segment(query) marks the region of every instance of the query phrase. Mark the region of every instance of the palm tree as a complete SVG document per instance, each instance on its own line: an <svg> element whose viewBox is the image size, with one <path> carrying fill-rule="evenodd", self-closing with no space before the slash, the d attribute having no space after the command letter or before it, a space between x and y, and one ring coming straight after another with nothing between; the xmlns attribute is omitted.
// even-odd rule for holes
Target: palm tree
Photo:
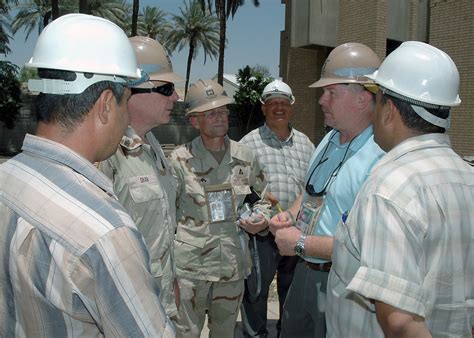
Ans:
<svg viewBox="0 0 474 338"><path fill-rule="evenodd" d="M116 24L126 32L129 25L129 19L130 7L125 1L121 0L110 0L106 1L100 0L88 0L88 13L92 15L102 17L108 19Z"/></svg>
<svg viewBox="0 0 474 338"><path fill-rule="evenodd" d="M37 27L38 29L38 33L40 33L44 27L48 24L51 18L51 7L48 0L35 0L23 4L18 7L19 11L15 17L12 23L12 30L14 34L23 27L26 31L25 41L27 40L31 32Z"/></svg>
<svg viewBox="0 0 474 338"><path fill-rule="evenodd" d="M17 7L19 10L12 23L12 30L14 34L23 27L27 33L25 39L26 41L31 33L37 26L39 34L53 18L57 18L53 14L57 7L58 16L67 13L77 12L79 7L80 12L106 18L115 23L123 29L126 28L128 23L127 16L130 10L129 6L122 0L113 0L105 1L97 0L81 1L73 0L52 1L46 0L32 0L22 4Z"/></svg>
<svg viewBox="0 0 474 338"><path fill-rule="evenodd" d="M131 36L136 36L137 34L138 21L139 7L139 0L133 0L132 20L131 31Z"/></svg>
<svg viewBox="0 0 474 338"><path fill-rule="evenodd" d="M152 38L161 42L164 42L167 34L172 28L170 24L166 19L167 14L159 8L146 6L142 11L139 17L138 22L138 27L137 31L138 35L145 36Z"/></svg>
<svg viewBox="0 0 474 338"><path fill-rule="evenodd" d="M166 44L172 53L177 47L180 52L185 46L189 46L189 51L187 63L185 92L186 97L189 81L192 61L196 56L199 49L202 48L204 52L204 64L208 56L212 59L218 55L219 37L218 19L214 16L206 13L201 8L199 0L189 0L189 2L184 2L185 9L180 8L181 15L172 15L173 26L174 28L167 36Z"/></svg>
<svg viewBox="0 0 474 338"><path fill-rule="evenodd" d="M18 1L7 1L9 0L3 1L0 1L0 53L7 54L12 51L11 50L8 45L12 37L11 35L11 29L9 12L11 8L10 5L16 5Z"/></svg>
<svg viewBox="0 0 474 338"><path fill-rule="evenodd" d="M228 18L232 15L232 19L238 9L238 8L244 5L245 0L215 0L215 12L219 19L220 35L219 48L218 71L218 83L223 84L224 62L225 56L224 58L226 43L226 23ZM206 5L206 0L199 0L202 10L205 11ZM258 7L260 4L260 0L253 0L254 7ZM207 0L207 7L211 14L211 0Z"/></svg>

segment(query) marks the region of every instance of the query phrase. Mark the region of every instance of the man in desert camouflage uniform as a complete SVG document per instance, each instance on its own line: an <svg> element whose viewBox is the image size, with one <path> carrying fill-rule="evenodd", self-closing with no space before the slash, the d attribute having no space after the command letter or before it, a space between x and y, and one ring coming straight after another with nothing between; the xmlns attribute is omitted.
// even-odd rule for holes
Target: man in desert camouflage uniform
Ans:
<svg viewBox="0 0 474 338"><path fill-rule="evenodd" d="M177 314L177 302L179 298L179 291L175 277L173 250L174 233L176 226L175 209L176 183L159 142L150 130L156 126L169 123L171 110L178 99L173 82L185 80L173 72L171 61L162 45L155 40L147 37L135 36L130 39L140 68L148 73L150 80L132 88L132 95L128 103L130 115L130 124L115 154L106 161L101 162L99 167L113 182L115 192L121 203L129 213L144 237L150 254L152 274L160 290L160 300L168 315L172 320Z"/></svg>
<svg viewBox="0 0 474 338"><path fill-rule="evenodd" d="M199 338L207 310L210 337L234 337L234 329L244 290L244 279L250 272L250 257L248 251L248 233L266 233L270 205L267 201L260 200L253 205L254 212L259 211L258 216L254 215L246 220L238 220L242 205L246 196L251 194L251 188L261 194L265 186L264 176L253 153L247 146L234 142L227 137L229 112L226 105L232 102L220 85L212 80L200 80L190 87L185 103L190 122L201 134L192 141L175 149L171 154L171 163L178 181L177 202L177 217L178 225L175 240L175 252L177 276L181 292L181 303L177 323L177 336Z"/></svg>

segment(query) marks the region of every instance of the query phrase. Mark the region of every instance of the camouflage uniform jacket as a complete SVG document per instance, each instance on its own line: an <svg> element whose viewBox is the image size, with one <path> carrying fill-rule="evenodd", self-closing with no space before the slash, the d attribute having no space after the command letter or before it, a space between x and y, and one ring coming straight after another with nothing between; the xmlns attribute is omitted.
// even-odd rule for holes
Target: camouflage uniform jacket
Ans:
<svg viewBox="0 0 474 338"><path fill-rule="evenodd" d="M171 317L177 314L173 288L173 283L175 276L173 244L176 221L175 201L176 197L176 181L173 176L164 154L158 141L151 132L146 134L147 144L137 135L133 128L129 126L121 141L117 152L106 161L100 163L99 168L113 181L114 191L121 203L130 215L143 235L150 253L151 265L151 271L160 289L160 299L167 313Z"/></svg>
<svg viewBox="0 0 474 338"><path fill-rule="evenodd" d="M178 181L177 202L177 216L178 224L175 240L176 271L178 276L189 278L217 282L234 281L246 277L250 271L250 257L248 251L248 235L237 226L238 210L252 187L261 194L264 190L266 185L263 173L256 159L250 149L246 146L235 142L226 137L227 152L219 165L211 153L204 146L200 135L191 142L176 148L170 155L170 163L174 170ZM206 190L211 186L226 184L232 185L233 217L225 221L214 223L210 221ZM270 214L270 203L264 200L254 204L254 210L257 206L266 216Z"/></svg>

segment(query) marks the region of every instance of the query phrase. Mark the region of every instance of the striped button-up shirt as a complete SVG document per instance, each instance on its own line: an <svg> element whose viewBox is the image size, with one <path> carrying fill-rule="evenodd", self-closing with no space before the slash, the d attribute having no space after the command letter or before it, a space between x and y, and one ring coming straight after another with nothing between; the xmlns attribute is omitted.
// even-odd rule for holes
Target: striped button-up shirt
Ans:
<svg viewBox="0 0 474 338"><path fill-rule="evenodd" d="M113 195L111 182L89 162L63 145L38 137L26 135L22 153L0 166L0 335L5 337L22 336L36 337L135 336L174 337L174 327L166 316L158 299L158 293L150 273L148 253L142 237L128 215Z"/></svg>
<svg viewBox="0 0 474 338"><path fill-rule="evenodd" d="M307 169L309 161L314 150L314 146L307 136L294 128L291 128L291 135L285 140L280 140L270 128L265 123L265 125L250 132L241 139L240 143L247 145L254 153L264 172L268 183L267 190L277 198L283 210L288 209L297 197L303 192L304 186L304 179Z"/></svg>
<svg viewBox="0 0 474 338"><path fill-rule="evenodd" d="M382 337L383 333L377 321L373 299L424 318L427 327L434 336L470 337L474 319L474 201L474 170L450 149L448 136L443 134L428 134L406 140L394 148L381 159L360 191L346 221L339 224L335 237L332 269L329 277L326 315L329 337Z"/></svg>

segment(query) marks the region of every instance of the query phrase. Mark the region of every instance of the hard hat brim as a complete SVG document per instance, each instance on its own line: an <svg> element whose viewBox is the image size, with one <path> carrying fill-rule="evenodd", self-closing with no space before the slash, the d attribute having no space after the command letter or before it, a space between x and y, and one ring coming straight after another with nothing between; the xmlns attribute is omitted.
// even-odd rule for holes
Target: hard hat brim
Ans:
<svg viewBox="0 0 474 338"><path fill-rule="evenodd" d="M350 83L359 84L372 84L375 82L366 76L368 78L365 80L360 79L356 80L357 79L338 78L332 77L334 78L327 78L321 79L315 82L308 86L310 88L319 88L337 84L352 84Z"/></svg>
<svg viewBox="0 0 474 338"><path fill-rule="evenodd" d="M233 103L232 99L228 97L223 97L221 98L213 101L196 107L186 112L186 116L189 116L190 114L195 113L203 112L216 108L229 104Z"/></svg>
<svg viewBox="0 0 474 338"><path fill-rule="evenodd" d="M182 82L186 79L172 72L167 72L169 73L159 73L153 74L153 73L148 76L150 76L150 80L159 81L171 82L173 83L178 82Z"/></svg>

